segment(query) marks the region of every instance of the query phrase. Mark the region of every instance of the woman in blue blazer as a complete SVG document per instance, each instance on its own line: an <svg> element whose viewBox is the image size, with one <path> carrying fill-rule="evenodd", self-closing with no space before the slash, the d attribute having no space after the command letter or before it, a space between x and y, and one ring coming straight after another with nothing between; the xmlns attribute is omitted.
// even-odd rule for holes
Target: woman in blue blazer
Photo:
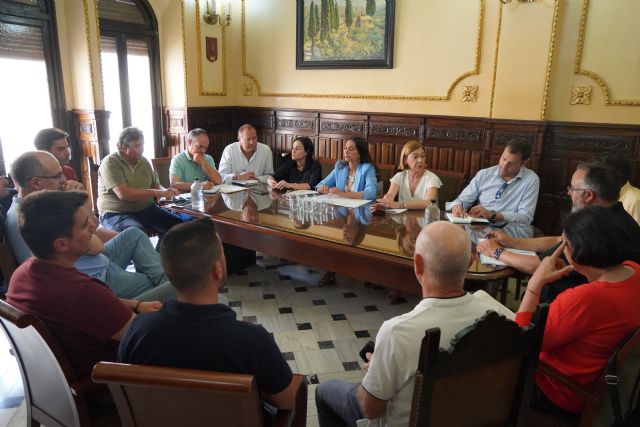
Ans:
<svg viewBox="0 0 640 427"><path fill-rule="evenodd" d="M366 141L362 138L358 137L354 137L347 141L344 146L343 153L343 159L336 162L334 170L315 187L321 193L329 193L348 198L357 199L375 200L377 188L376 168L371 158Z"/></svg>

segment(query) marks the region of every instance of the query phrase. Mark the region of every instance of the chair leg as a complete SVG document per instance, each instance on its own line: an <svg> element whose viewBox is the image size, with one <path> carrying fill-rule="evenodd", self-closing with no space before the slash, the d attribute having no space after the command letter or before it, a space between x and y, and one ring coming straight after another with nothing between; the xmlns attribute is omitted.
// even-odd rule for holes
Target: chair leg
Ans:
<svg viewBox="0 0 640 427"><path fill-rule="evenodd" d="M507 294L508 290L508 282L509 278L507 277L502 280L502 282L500 292L500 302L504 305L506 305Z"/></svg>

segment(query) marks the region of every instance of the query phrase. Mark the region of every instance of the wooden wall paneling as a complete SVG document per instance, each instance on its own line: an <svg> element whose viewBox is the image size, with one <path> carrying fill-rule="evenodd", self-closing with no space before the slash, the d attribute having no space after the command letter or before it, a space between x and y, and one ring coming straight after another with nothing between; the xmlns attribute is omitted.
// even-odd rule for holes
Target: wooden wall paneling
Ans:
<svg viewBox="0 0 640 427"><path fill-rule="evenodd" d="M109 121L111 113L110 111L102 110L95 110L94 112L96 123L96 127L98 150L97 156L93 160L94 165L99 165L101 160L110 153L109 142L110 138L109 125Z"/></svg>
<svg viewBox="0 0 640 427"><path fill-rule="evenodd" d="M368 116L364 114L340 113L321 113L319 114L318 143L316 150L318 157L324 157L334 159L342 159L344 143L354 137L358 137L367 138L367 120Z"/></svg>
<svg viewBox="0 0 640 427"><path fill-rule="evenodd" d="M177 128L174 149L169 155L172 156L177 154L186 148L186 136L190 129L201 128L208 132L210 143L207 153L213 157L217 165L219 165L220 158L224 149L228 144L237 140L237 129L233 129L233 112L228 108L224 107L208 108L197 107L187 109L187 115L182 128ZM180 121L177 121L176 125L180 125Z"/></svg>
<svg viewBox="0 0 640 427"><path fill-rule="evenodd" d="M371 115L369 122L369 136L368 140L370 145L373 158L375 162L380 163L398 164L402 148L408 141L413 140L424 141L424 118L415 116L383 115Z"/></svg>
<svg viewBox="0 0 640 427"><path fill-rule="evenodd" d="M186 108L171 108L165 107L163 110L163 129L164 133L163 138L163 153L160 153L160 157L166 156L173 157L186 149L186 136L189 130L188 125L187 112Z"/></svg>
<svg viewBox="0 0 640 427"><path fill-rule="evenodd" d="M465 172L469 178L473 177L478 170L486 167L488 157L488 150L485 144L485 124L477 120L427 119L425 127L425 146L432 146L436 149L433 158L434 168L461 172Z"/></svg>
<svg viewBox="0 0 640 427"><path fill-rule="evenodd" d="M79 164L79 171L78 176L88 193L92 202L93 211L97 211L97 177L95 173L97 170L97 166L92 159L100 159L100 152L98 144L95 115L93 110L88 110L74 109L68 113L68 120L73 125L70 130L70 144L72 148L72 159L74 155L76 159L76 164ZM93 171L96 179L92 179L92 173Z"/></svg>

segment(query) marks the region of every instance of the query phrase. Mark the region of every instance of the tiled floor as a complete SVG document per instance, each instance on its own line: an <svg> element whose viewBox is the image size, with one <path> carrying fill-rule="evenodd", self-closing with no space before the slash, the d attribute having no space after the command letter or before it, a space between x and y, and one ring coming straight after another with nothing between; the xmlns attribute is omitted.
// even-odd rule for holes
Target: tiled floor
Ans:
<svg viewBox="0 0 640 427"><path fill-rule="evenodd" d="M353 382L360 382L363 376L358 352L367 341L374 338L383 321L411 310L420 299L414 296L405 296L405 302L391 306L386 300L386 290L365 287L361 281L338 275L336 286L318 287L318 282L324 272L295 264L286 264L277 259L259 255L256 265L239 274L230 276L226 287L222 290L221 301L232 307L240 319L250 322L262 324L273 336L294 372L309 375L308 426L318 426L314 395L318 383L335 378ZM23 400L20 376L12 356L8 354L4 338L0 336L0 370L3 374L0 384L0 425L26 425L24 406L18 407ZM517 308L512 291L507 305L512 309Z"/></svg>

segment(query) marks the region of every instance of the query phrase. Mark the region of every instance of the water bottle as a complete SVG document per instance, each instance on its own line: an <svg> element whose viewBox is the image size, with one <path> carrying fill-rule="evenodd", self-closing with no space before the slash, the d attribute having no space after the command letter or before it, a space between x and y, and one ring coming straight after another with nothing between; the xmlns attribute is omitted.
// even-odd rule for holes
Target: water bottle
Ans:
<svg viewBox="0 0 640 427"><path fill-rule="evenodd" d="M204 206L203 193L203 189L202 185L199 181L199 179L195 179L191 187L191 200L192 208L196 210L202 210Z"/></svg>
<svg viewBox="0 0 640 427"><path fill-rule="evenodd" d="M426 207L425 212L425 220L426 224L427 224L440 220L440 210L436 203L436 199L431 199L431 204Z"/></svg>

